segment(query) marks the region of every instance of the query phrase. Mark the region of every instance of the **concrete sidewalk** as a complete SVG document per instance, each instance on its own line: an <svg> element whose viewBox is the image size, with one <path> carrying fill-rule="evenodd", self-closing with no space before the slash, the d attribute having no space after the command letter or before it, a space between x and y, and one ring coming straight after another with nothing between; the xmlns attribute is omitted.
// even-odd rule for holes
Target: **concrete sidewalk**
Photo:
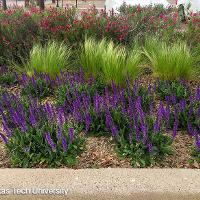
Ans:
<svg viewBox="0 0 200 200"><path fill-rule="evenodd" d="M141 199L150 200L192 200L190 199L200 200L200 170L184 169L86 169L82 170L60 169L0 169L0 194L2 194L7 188L7 195L0 195L1 200L8 199L18 199L22 200L29 199L70 199L75 200L79 199L90 200L143 200ZM67 193L61 195L55 194L43 195L39 192L35 192L28 196L27 197L25 189L29 191L45 189L48 191L51 189L58 189L65 190ZM13 191L19 191L18 195L13 195Z"/></svg>

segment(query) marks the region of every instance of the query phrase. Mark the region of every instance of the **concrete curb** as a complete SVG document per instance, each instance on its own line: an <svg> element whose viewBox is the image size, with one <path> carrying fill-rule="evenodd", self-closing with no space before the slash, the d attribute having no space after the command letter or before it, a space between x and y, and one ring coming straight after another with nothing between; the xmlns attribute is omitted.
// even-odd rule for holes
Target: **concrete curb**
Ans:
<svg viewBox="0 0 200 200"><path fill-rule="evenodd" d="M112 200L140 200L144 199L151 200L177 200L181 199L188 200L200 200L200 170L184 169L119 169L121 168L111 169L84 169L80 170L64 169L0 169L0 200L37 199L45 200L50 199L68 199L77 200L81 199L86 200ZM36 189L60 189L68 191L65 195L54 195L50 194L46 195L41 195L41 193L37 193ZM10 193L2 196L2 193L7 189ZM29 190L29 194L27 197L27 191L25 189ZM22 193L26 193L26 195L22 195ZM18 195L15 193L18 191Z"/></svg>

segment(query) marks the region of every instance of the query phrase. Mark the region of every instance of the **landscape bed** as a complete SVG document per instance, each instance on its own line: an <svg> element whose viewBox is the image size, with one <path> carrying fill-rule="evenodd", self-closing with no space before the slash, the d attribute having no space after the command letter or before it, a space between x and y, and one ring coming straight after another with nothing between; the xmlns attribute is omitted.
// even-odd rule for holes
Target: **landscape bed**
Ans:
<svg viewBox="0 0 200 200"><path fill-rule="evenodd" d="M161 168L165 167L184 168L200 168L200 84L199 80L200 50L200 13L191 14L183 24L175 7L165 8L159 6L152 7L128 6L123 4L118 14L112 12L108 14L104 10L98 11L94 8L78 14L74 8L56 9L41 11L34 7L24 10L20 8L0 12L0 63L1 67L0 88L1 141L0 146L0 167L67 167L76 168L127 167L142 167Z"/></svg>

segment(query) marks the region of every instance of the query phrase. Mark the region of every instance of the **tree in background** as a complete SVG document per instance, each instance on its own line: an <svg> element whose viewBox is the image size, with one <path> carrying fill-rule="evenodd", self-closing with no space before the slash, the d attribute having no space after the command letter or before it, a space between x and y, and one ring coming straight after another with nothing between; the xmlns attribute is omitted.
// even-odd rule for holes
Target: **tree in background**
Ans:
<svg viewBox="0 0 200 200"><path fill-rule="evenodd" d="M45 6L44 4L44 0L39 0L39 4L40 10L44 10Z"/></svg>
<svg viewBox="0 0 200 200"><path fill-rule="evenodd" d="M3 10L6 10L7 8L6 0L2 0L3 6Z"/></svg>
<svg viewBox="0 0 200 200"><path fill-rule="evenodd" d="M28 7L29 5L29 0L25 0L25 7Z"/></svg>

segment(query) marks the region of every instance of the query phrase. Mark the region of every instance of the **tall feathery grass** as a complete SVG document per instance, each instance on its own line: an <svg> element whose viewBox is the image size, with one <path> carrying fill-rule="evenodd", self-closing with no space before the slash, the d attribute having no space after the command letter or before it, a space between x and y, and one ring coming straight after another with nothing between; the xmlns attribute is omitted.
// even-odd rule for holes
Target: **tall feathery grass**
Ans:
<svg viewBox="0 0 200 200"><path fill-rule="evenodd" d="M109 82L113 81L117 84L122 85L124 82L126 78L125 76L126 58L126 53L125 49L120 47L121 46L116 46L112 43L114 42L110 42L107 47L106 50L102 56L102 64L103 62L102 68L105 81L109 83Z"/></svg>
<svg viewBox="0 0 200 200"><path fill-rule="evenodd" d="M69 59L71 55L71 51L70 48L62 43L58 43L53 41L54 42L49 42L44 46L40 45L42 44L37 44L33 46L32 50L30 52L30 56L29 60L25 65L26 70L29 75L33 74L36 70L36 72L41 73L41 72L46 73L53 77L60 73L61 70L70 66L70 62Z"/></svg>
<svg viewBox="0 0 200 200"><path fill-rule="evenodd" d="M147 38L145 44L144 49L144 53L146 56L149 62L152 67L154 75L157 76L162 79L173 80L179 79L183 79L187 80L193 78L194 76L194 67L195 59L192 54L190 50L185 42L177 42L170 45L165 42L161 41L160 41L156 38Z"/></svg>
<svg viewBox="0 0 200 200"><path fill-rule="evenodd" d="M136 45L131 49L126 61L126 77L129 77L130 80L133 81L136 79L141 70L141 64L142 58L141 51L139 47L139 46Z"/></svg>
<svg viewBox="0 0 200 200"><path fill-rule="evenodd" d="M107 44L106 40L103 40L99 42L96 42L95 39L91 38L89 38L85 40L80 56L80 63L83 68L87 73L92 74L95 76L98 76L100 72L101 74L102 72L102 56L104 53L106 49Z"/></svg>
<svg viewBox="0 0 200 200"><path fill-rule="evenodd" d="M101 75L103 79L106 83L110 83L112 81L119 85L123 85L128 77L132 80L136 78L140 70L141 53L137 48L133 48L129 54L125 48L115 44L111 41L106 41L105 39L97 43L94 39L90 39L86 39L80 56L80 62L82 67L90 74L97 76Z"/></svg>

